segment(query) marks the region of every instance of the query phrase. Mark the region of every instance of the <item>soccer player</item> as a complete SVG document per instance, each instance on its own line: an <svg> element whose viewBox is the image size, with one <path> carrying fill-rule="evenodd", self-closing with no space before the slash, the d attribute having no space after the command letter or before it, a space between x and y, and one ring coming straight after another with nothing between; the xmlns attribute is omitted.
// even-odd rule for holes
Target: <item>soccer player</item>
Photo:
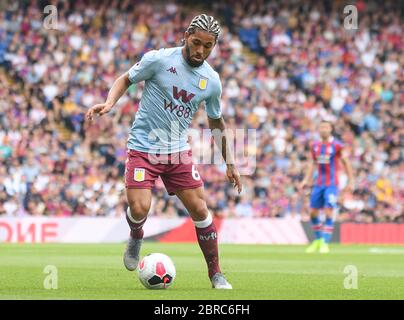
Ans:
<svg viewBox="0 0 404 320"><path fill-rule="evenodd" d="M115 81L105 102L91 107L86 114L86 119L91 122L95 114L101 116L109 112L131 84L146 81L138 110L128 138L125 179L127 200L129 205L126 218L131 231L124 257L124 265L130 272L137 268L143 236L143 229L151 204L152 194L151 190L156 180L160 176L169 194L177 196L188 210L195 226L198 242L208 266L208 273L213 289L232 289L231 285L226 279L220 269L219 262L217 232L210 212L207 207L202 180L192 160L192 156L187 139L188 128L200 103L204 101L210 129L224 132L226 125L221 113L220 101L222 89L220 78L206 60L216 44L220 31L219 23L211 16L203 14L194 17L184 35L184 46L150 51ZM221 146L221 152L227 166L227 177L240 194L242 190L240 175L234 164L234 160L230 151L230 143L225 135L215 140L216 144Z"/></svg>
<svg viewBox="0 0 404 320"><path fill-rule="evenodd" d="M304 179L299 187L301 189L312 184L313 174L315 166L317 165L317 175L314 186L311 193L310 204L311 209L310 213L312 228L316 238L306 250L307 254L319 250L320 253L328 253L330 249L328 245L332 237L333 229L333 215L336 207L338 194L338 167L339 161L341 161L348 176L348 182L347 186L352 192L354 188L354 181L352 169L350 162L343 148L343 144L332 136L333 127L332 123L325 121L321 121L319 128L320 141L315 141L310 145L311 157L308 169ZM326 218L325 218L324 226L320 220L319 215L319 209L324 209Z"/></svg>

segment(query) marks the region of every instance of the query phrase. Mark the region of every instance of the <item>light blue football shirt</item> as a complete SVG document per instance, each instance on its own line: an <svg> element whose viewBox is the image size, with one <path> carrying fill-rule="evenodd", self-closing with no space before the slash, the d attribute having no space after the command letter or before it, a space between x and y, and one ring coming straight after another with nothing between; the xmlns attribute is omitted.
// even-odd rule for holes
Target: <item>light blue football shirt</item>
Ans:
<svg viewBox="0 0 404 320"><path fill-rule="evenodd" d="M129 135L127 147L141 152L165 154L179 152L190 149L188 142L188 130L194 114L197 110L201 102L205 101L205 108L209 118L216 119L221 117L220 101L222 90L220 77L206 61L200 67L192 67L188 65L181 53L181 47L148 51L137 64L131 67L128 73L129 79L132 83L145 81L145 85L138 110Z"/></svg>

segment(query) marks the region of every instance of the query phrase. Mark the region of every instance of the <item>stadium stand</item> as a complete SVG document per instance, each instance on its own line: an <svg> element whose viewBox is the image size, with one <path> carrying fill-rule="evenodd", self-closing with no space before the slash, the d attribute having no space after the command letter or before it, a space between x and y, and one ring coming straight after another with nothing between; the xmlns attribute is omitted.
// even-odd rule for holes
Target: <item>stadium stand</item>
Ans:
<svg viewBox="0 0 404 320"><path fill-rule="evenodd" d="M316 126L322 118L335 122L336 136L343 140L351 156L358 187L354 193L343 192L340 198L339 221L371 222L404 222L403 107L404 23L402 2L383 2L384 10L380 10L381 1L356 1L360 17L358 31L346 30L343 26L344 16L340 1L304 1L302 5L290 0L277 3L253 0L229 1L206 1L193 8L173 2L155 3L123 1L58 1L58 30L43 29L43 3L35 1L6 1L1 4L0 21L0 216L123 216L126 208L123 179L127 135L137 109L143 85L132 86L118 104L113 113L99 119L91 126L84 122L84 113L92 104L103 102L114 78L126 71L149 49L181 45L183 33L192 17L203 10L220 18L223 32L209 62L220 73L223 85L223 114L230 128L249 128L257 130L257 165L254 174L242 177L245 189L240 198L225 180L223 166L200 165L199 170L204 180L210 209L218 216L282 217L291 215L303 220L308 220L308 198L305 192L296 191L307 161L309 142L316 137ZM184 216L188 213L174 197L169 197L160 181L156 187L151 214L161 216ZM193 128L207 127L206 115L203 108L194 115ZM342 186L347 178L341 174Z"/></svg>

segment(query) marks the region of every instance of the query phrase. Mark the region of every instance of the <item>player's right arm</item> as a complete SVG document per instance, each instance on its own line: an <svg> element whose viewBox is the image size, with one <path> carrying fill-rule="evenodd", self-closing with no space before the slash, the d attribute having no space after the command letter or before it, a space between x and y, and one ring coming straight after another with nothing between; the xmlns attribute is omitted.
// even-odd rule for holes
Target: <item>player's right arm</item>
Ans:
<svg viewBox="0 0 404 320"><path fill-rule="evenodd" d="M131 84L131 81L129 80L128 71L115 80L108 94L108 96L105 102L100 104L96 104L89 109L86 114L86 118L88 121L92 121L95 114L97 114L100 116L109 112L120 98L126 91Z"/></svg>
<svg viewBox="0 0 404 320"><path fill-rule="evenodd" d="M313 149L311 145L310 150L310 154L308 162L308 168L307 168L305 176L302 182L300 183L299 188L301 190L307 186L310 186L312 182L312 179L315 166L315 161L314 156L312 151Z"/></svg>
<svg viewBox="0 0 404 320"><path fill-rule="evenodd" d="M88 110L86 114L86 118L88 121L92 121L95 114L98 114L100 116L109 112L120 98L126 91L131 84L136 83L147 80L152 78L156 71L159 67L158 58L159 60L159 51L155 50L151 50L144 55L141 60L131 67L129 71L125 73L116 79L108 94L108 96L105 102L101 104L97 104L93 106Z"/></svg>

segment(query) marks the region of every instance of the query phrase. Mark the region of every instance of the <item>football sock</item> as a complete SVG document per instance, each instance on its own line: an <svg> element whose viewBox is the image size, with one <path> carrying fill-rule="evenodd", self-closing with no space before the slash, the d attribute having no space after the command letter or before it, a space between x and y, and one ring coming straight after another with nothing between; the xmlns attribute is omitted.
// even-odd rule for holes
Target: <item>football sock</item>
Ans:
<svg viewBox="0 0 404 320"><path fill-rule="evenodd" d="M143 227L144 224L147 218L147 216L141 220L137 221L132 217L130 212L130 208L128 206L126 214L126 219L131 230L130 235L132 238L137 239L142 239L144 234Z"/></svg>
<svg viewBox="0 0 404 320"><path fill-rule="evenodd" d="M193 221L195 226L197 236L199 245L202 251L206 261L208 268L209 279L216 273L221 272L220 270L219 263L218 246L217 231L210 213L205 220L201 221Z"/></svg>
<svg viewBox="0 0 404 320"><path fill-rule="evenodd" d="M333 219L327 217L325 221L325 223L323 229L323 238L326 243L329 243L331 240L333 232Z"/></svg>
<svg viewBox="0 0 404 320"><path fill-rule="evenodd" d="M312 229L315 235L315 238L316 240L321 239L322 235L322 225L319 217L317 216L313 217L312 216L311 219Z"/></svg>

